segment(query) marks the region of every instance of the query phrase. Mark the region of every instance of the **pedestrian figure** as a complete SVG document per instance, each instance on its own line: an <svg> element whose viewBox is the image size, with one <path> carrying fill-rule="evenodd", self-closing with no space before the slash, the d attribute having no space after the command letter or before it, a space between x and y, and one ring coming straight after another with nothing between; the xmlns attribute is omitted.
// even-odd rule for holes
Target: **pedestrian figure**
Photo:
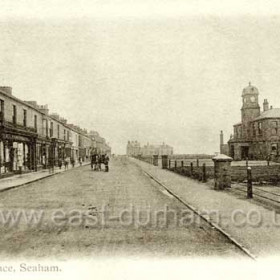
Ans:
<svg viewBox="0 0 280 280"><path fill-rule="evenodd" d="M69 161L69 157L68 157L66 158L65 158L64 162L65 170L68 169Z"/></svg>
<svg viewBox="0 0 280 280"><path fill-rule="evenodd" d="M80 156L79 159L80 166L82 166L82 158Z"/></svg>
<svg viewBox="0 0 280 280"><path fill-rule="evenodd" d="M105 172L109 172L109 157L106 153L104 159L105 168Z"/></svg>
<svg viewBox="0 0 280 280"><path fill-rule="evenodd" d="M62 166L62 159L58 159L58 164L60 170Z"/></svg>
<svg viewBox="0 0 280 280"><path fill-rule="evenodd" d="M99 155L97 154L96 153L94 161L95 165L95 166L94 170L97 171L99 171L99 162L98 164L99 160Z"/></svg>
<svg viewBox="0 0 280 280"><path fill-rule="evenodd" d="M91 163L91 169L93 169L94 163L94 155L91 155L90 159Z"/></svg>
<svg viewBox="0 0 280 280"><path fill-rule="evenodd" d="M95 172L97 170L96 161L97 155L96 154L92 154L91 157L91 166L92 170L94 168Z"/></svg>
<svg viewBox="0 0 280 280"><path fill-rule="evenodd" d="M98 165L97 163L98 169L98 171L101 171L102 170L101 166L102 162L102 156L100 155L98 155L98 161L97 159Z"/></svg>
<svg viewBox="0 0 280 280"><path fill-rule="evenodd" d="M75 166L75 161L73 157L71 159L71 163L73 169Z"/></svg>

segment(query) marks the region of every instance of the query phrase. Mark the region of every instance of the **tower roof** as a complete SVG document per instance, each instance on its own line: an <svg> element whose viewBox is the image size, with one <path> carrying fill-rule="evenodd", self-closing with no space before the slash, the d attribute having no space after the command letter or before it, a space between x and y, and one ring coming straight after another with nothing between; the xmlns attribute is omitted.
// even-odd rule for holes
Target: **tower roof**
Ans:
<svg viewBox="0 0 280 280"><path fill-rule="evenodd" d="M254 86L251 85L251 82L249 82L249 85L243 89L242 96L249 94L257 94L258 96L259 92L258 89Z"/></svg>

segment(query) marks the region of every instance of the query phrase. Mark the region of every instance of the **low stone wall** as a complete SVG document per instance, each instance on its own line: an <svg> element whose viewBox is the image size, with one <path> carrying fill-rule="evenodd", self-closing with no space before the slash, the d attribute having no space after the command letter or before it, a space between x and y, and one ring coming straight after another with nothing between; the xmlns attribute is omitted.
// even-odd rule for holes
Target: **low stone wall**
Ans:
<svg viewBox="0 0 280 280"><path fill-rule="evenodd" d="M252 171L252 178L253 182L276 182L280 181L280 165L274 165L272 166L253 166L251 167ZM231 169L231 177L232 181L241 182L246 181L247 179L247 167L245 166L232 166Z"/></svg>
<svg viewBox="0 0 280 280"><path fill-rule="evenodd" d="M142 161L146 162L150 164L153 164L153 156L143 156L145 157L140 156L138 157L134 157Z"/></svg>
<svg viewBox="0 0 280 280"><path fill-rule="evenodd" d="M198 166L194 166L192 170L190 166L185 166L183 167L177 167L175 170L175 167L171 167L169 170L181 175L193 178L201 181L203 178L203 168L202 166L196 167ZM206 179L213 179L214 177L214 167L212 166L206 166Z"/></svg>
<svg viewBox="0 0 280 280"><path fill-rule="evenodd" d="M266 182L275 183L280 182L280 165L269 165L271 166L263 165L256 165L256 163L251 167L252 171L252 182L258 182L262 183ZM199 166L195 165L197 164L196 160L187 161L183 160L184 165L182 168L182 164L181 160L176 160L176 169L175 166L175 160L170 160L170 167L167 169L178 174L200 180L202 180L203 176L203 167L201 163L203 160L199 160ZM231 181L236 182L242 182L247 181L247 166L235 166L233 163L231 166ZM206 164L206 179L214 179L214 167ZM147 156L145 157L137 157L138 159L146 162L153 165L153 156ZM190 163L193 162L193 168L191 173L191 168Z"/></svg>

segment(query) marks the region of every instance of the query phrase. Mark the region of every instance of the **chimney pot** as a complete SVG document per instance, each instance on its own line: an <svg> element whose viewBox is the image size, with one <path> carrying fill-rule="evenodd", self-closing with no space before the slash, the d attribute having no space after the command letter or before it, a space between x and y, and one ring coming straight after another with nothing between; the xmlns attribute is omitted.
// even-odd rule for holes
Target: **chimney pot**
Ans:
<svg viewBox="0 0 280 280"><path fill-rule="evenodd" d="M264 112L269 110L269 104L267 99L264 99L263 108L263 110Z"/></svg>

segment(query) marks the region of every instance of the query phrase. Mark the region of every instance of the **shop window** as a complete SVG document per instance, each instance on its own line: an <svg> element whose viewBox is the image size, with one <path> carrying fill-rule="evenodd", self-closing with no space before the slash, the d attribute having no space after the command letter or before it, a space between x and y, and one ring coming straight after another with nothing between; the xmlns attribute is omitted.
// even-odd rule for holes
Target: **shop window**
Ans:
<svg viewBox="0 0 280 280"><path fill-rule="evenodd" d="M57 128L57 137L59 140L60 136L60 127L58 123Z"/></svg>

